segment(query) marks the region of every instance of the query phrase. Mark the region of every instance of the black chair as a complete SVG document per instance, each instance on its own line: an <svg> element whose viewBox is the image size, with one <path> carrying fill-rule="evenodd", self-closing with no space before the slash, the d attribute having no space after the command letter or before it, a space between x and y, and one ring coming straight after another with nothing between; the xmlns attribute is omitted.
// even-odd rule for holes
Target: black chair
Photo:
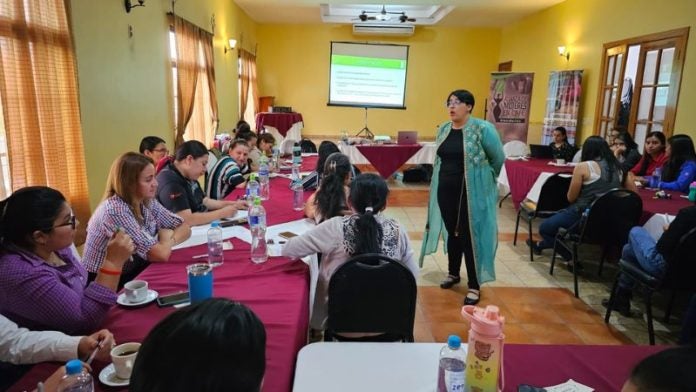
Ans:
<svg viewBox="0 0 696 392"><path fill-rule="evenodd" d="M378 254L364 254L353 257L335 271L329 282L327 326L324 335L324 341L340 340L377 341L395 341L414 342L413 331L415 315L417 288L413 274L402 264L384 255ZM380 333L378 335L355 339L341 337L340 333Z"/></svg>
<svg viewBox="0 0 696 392"><path fill-rule="evenodd" d="M618 282L621 274L626 274L645 289L644 296L650 345L655 345L652 311L652 296L654 292L663 289L678 291L696 291L696 228L694 228L681 237L678 245L670 259L666 260L667 268L663 277L659 278L651 275L636 264L630 263L622 259L619 262L619 271L613 285L605 317L605 323L609 322L615 295L618 290ZM668 315L671 309L672 301L670 301L666 314Z"/></svg>
<svg viewBox="0 0 696 392"><path fill-rule="evenodd" d="M300 141L300 146L302 154L303 153L317 153L317 148L314 142L313 143L310 139L304 138Z"/></svg>
<svg viewBox="0 0 696 392"><path fill-rule="evenodd" d="M577 276L579 263L578 252L578 247L583 244L601 245L602 251L598 272L600 276L608 249L614 247L621 248L627 241L629 231L633 226L637 226L642 213L642 200L637 194L629 190L616 188L609 191L597 198L583 214L579 222L571 228L565 229L560 229L556 235L550 269L550 274L553 274L557 250L559 246L565 249L572 254L575 297L579 296Z"/></svg>
<svg viewBox="0 0 696 392"><path fill-rule="evenodd" d="M567 194L570 184L572 173L556 173L549 177L543 185L540 191L538 203L535 203L527 198L521 202L517 215L513 245L516 246L520 217L524 218L528 223L528 237L531 242L532 238L532 221L537 218L544 219L550 217L560 210L566 208L569 204L567 198ZM533 250L530 246L530 261L533 261Z"/></svg>

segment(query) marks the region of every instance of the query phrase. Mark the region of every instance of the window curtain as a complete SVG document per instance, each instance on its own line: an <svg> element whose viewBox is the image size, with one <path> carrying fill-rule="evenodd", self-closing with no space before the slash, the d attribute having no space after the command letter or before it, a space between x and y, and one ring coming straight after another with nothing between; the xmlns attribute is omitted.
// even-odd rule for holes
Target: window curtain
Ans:
<svg viewBox="0 0 696 392"><path fill-rule="evenodd" d="M213 54L212 34L177 16L173 16L176 41L177 103L177 112L175 142L177 147L186 140L199 140L208 146L212 143L218 122L218 113Z"/></svg>
<svg viewBox="0 0 696 392"><path fill-rule="evenodd" d="M90 210L79 106L74 52L64 0L0 0L0 96L2 100L7 142L12 190L31 185L45 185L61 191L71 205L75 214L82 223L79 227L75 242L81 244L84 240L86 223L89 218Z"/></svg>
<svg viewBox="0 0 696 392"><path fill-rule="evenodd" d="M240 101L240 113L239 117L243 119L248 106L249 92L251 91L253 110L254 114L258 113L258 91L256 71L256 56L240 48L239 53L241 64L241 69L240 78L241 82Z"/></svg>

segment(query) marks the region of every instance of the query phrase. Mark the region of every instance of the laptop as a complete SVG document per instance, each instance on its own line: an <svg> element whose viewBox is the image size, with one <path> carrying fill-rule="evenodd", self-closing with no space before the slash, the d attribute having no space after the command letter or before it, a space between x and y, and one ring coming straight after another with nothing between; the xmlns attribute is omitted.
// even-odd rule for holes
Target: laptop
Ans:
<svg viewBox="0 0 696 392"><path fill-rule="evenodd" d="M397 144L402 145L408 145L417 144L417 136L418 132L416 131L398 131L397 138Z"/></svg>
<svg viewBox="0 0 696 392"><path fill-rule="evenodd" d="M549 159L553 158L553 154L551 146L547 145L530 144L530 155L532 158Z"/></svg>

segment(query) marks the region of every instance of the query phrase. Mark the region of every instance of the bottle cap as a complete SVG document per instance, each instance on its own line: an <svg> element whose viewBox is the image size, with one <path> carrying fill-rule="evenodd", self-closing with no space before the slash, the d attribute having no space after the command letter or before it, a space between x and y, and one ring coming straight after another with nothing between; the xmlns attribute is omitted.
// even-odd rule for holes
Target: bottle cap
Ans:
<svg viewBox="0 0 696 392"><path fill-rule="evenodd" d="M260 197L256 196L258 197L255 197L254 201L254 205L256 206L260 206L261 205L261 201Z"/></svg>
<svg viewBox="0 0 696 392"><path fill-rule="evenodd" d="M249 181L252 181L256 179L256 173L251 173L249 176Z"/></svg>
<svg viewBox="0 0 696 392"><path fill-rule="evenodd" d="M219 220L215 220L211 222L211 228L218 228L220 227L220 223Z"/></svg>
<svg viewBox="0 0 696 392"><path fill-rule="evenodd" d="M66 363L66 373L67 375L71 375L80 374L82 371L82 366L83 368L82 362L78 359L74 359L69 361Z"/></svg>
<svg viewBox="0 0 696 392"><path fill-rule="evenodd" d="M450 335L447 342L448 346L453 349L458 349L461 345L461 340L459 336L457 335Z"/></svg>

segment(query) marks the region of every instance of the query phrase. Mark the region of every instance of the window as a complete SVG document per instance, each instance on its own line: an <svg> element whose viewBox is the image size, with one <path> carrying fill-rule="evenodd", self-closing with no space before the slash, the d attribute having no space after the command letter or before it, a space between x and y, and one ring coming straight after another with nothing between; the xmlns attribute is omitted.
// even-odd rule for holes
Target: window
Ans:
<svg viewBox="0 0 696 392"><path fill-rule="evenodd" d="M676 113L678 96L689 28L675 30L604 44L605 55L603 60L594 133L604 136L614 128L624 129L631 133L642 151L645 138L650 131L663 131L668 137L672 135Z"/></svg>

